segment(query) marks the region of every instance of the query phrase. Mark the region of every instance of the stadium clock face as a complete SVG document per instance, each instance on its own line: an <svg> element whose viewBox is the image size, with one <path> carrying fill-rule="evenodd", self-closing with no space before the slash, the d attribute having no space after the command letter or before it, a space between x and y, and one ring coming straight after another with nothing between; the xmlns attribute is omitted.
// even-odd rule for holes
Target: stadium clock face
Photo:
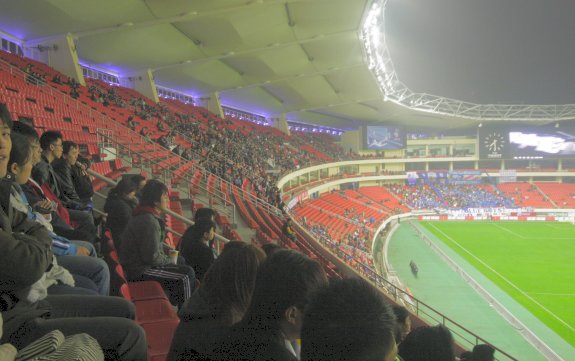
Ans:
<svg viewBox="0 0 575 361"><path fill-rule="evenodd" d="M505 144L505 139L501 133L493 132L495 133L490 133L485 136L484 141L484 146L488 151L490 155L497 155L500 157Z"/></svg>

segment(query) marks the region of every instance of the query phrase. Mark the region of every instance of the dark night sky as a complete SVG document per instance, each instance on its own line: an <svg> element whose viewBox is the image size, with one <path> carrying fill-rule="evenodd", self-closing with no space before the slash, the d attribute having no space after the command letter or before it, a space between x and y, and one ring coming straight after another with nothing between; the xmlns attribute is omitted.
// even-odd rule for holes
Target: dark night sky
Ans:
<svg viewBox="0 0 575 361"><path fill-rule="evenodd" d="M575 104L575 0L389 0L386 10L386 34L388 46L398 76L413 92L421 92L484 104Z"/></svg>

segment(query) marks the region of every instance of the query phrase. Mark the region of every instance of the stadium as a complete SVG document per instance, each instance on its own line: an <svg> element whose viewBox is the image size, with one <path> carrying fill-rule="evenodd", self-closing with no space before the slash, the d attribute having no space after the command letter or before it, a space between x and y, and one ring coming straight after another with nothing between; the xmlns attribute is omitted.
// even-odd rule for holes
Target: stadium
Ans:
<svg viewBox="0 0 575 361"><path fill-rule="evenodd" d="M6 177L21 185L0 197L4 213L13 221L14 196L23 193L24 213L51 231L53 256L77 281L58 290L47 287L48 301L73 295L61 304L74 309L82 296L119 299L134 309L132 316L105 313L121 306L108 304L88 317L133 318L129 323L92 323L94 329L60 323L65 336L84 332L93 337L94 359L195 360L191 355L174 357L174 344L199 333L181 333L188 321L181 311L207 291L226 260L226 244L249 244L260 250L273 245L296 251L315 263L330 281L360 279L374 286L387 303L407 309L413 329L441 325L450 331L453 360L478 345L489 344L497 360L575 360L575 202L575 106L569 45L575 5L561 0L552 6L516 0L510 2L361 0L186 0L66 1L0 0L0 101L2 122L37 145L42 158L27 175L15 155L26 138L12 137ZM16 257L16 245L0 257L0 308L5 323L3 343L12 343L19 352L53 327L38 322L37 332L19 333L12 329L21 294L13 290L20 267L34 267ZM139 241L157 231L160 238L152 269L172 274L145 271L136 278L133 255L145 247ZM203 238L211 267L192 267L185 244L190 234L207 225ZM87 274L86 267L66 259L60 248L93 250L88 257L108 276L105 280ZM310 359L303 336L280 329L293 359ZM113 201L137 199L120 223ZM259 312L246 306L234 319L234 329ZM330 339L341 346L354 339L352 328ZM150 222L134 223L145 211L159 227L149 232ZM420 360L410 356L396 335L401 360ZM158 200L143 207L155 184ZM2 231L18 233L19 225L5 226ZM127 185L133 179L147 181L146 185ZM241 359L231 351L221 359ZM78 182L69 171L78 165ZM76 275L89 277L86 288ZM28 194L30 181L40 189ZM210 208L210 221L199 214ZM37 214L50 214L42 224ZM267 359L255 353L247 359Z"/></svg>

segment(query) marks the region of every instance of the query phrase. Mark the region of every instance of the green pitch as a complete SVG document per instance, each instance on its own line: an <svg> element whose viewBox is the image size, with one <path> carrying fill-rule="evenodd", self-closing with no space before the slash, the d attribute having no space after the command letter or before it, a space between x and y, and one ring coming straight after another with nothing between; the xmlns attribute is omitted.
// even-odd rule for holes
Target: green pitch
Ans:
<svg viewBox="0 0 575 361"><path fill-rule="evenodd" d="M420 222L434 235L455 251L573 346L575 346L575 226L568 223L518 222L455 222L443 221L439 222Z"/></svg>

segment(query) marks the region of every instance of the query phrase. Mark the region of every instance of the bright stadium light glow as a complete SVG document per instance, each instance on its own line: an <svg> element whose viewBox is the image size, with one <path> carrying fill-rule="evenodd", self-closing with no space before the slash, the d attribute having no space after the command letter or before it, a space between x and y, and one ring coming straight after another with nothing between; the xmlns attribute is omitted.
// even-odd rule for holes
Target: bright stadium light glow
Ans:
<svg viewBox="0 0 575 361"><path fill-rule="evenodd" d="M555 105L488 104L479 104L423 93L415 93L399 80L396 72L386 43L385 24L385 11L387 0L373 0L361 26L360 34L368 68L373 72L385 101L389 101L413 110L442 115L446 115L475 120L498 121L546 121L569 120L575 119L575 104Z"/></svg>

